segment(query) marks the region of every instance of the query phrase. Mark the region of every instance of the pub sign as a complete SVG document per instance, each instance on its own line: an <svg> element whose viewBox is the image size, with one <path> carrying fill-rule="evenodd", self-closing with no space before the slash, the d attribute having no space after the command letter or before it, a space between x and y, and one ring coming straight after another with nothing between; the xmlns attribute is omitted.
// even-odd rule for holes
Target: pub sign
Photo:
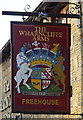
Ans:
<svg viewBox="0 0 83 120"><path fill-rule="evenodd" d="M35 113L69 113L70 109L69 110L70 104L69 88L70 86L70 53L69 55L70 49L69 50L70 44L70 25L68 24L53 24L41 23L43 24L33 23L13 22L11 22L11 34L12 54L12 112Z"/></svg>

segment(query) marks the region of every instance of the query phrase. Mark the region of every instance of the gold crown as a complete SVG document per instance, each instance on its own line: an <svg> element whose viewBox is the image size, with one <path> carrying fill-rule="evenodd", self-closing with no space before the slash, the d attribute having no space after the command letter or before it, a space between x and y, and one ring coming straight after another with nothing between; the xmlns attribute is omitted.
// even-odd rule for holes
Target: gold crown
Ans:
<svg viewBox="0 0 83 120"><path fill-rule="evenodd" d="M52 65L51 61L46 60L46 59L44 60L40 59L40 60L36 59L37 60L31 60L29 61L31 66L38 65L46 65L51 67Z"/></svg>

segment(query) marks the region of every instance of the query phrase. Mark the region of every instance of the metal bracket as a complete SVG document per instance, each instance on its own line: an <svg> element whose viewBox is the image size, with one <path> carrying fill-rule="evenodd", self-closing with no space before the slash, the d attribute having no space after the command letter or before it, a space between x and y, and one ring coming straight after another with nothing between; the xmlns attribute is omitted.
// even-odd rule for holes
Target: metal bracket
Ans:
<svg viewBox="0 0 83 120"><path fill-rule="evenodd" d="M81 2L77 2L79 3L69 3L69 5L74 5L70 8L69 13L73 15L75 14L75 13L80 16L78 19L78 23L77 27L80 28L81 28L82 24L81 21L82 23L81 18Z"/></svg>
<svg viewBox="0 0 83 120"><path fill-rule="evenodd" d="M26 4L24 8L25 12L28 12L30 9L31 7L28 3L27 6ZM26 21L26 19L23 15L22 17L23 21Z"/></svg>
<svg viewBox="0 0 83 120"><path fill-rule="evenodd" d="M79 22L77 26L80 28L81 26L81 3L80 2L77 4L73 3L69 3L69 5L72 4L76 7L71 7L70 14L63 14L57 13L55 14L43 12L41 11L37 13L35 12L27 12L27 10L30 9L30 5L26 5L25 10L26 12L16 12L12 11L14 12L10 11L2 11L2 15L12 15L19 16L23 16L23 20L25 20L24 16L32 16L34 19L34 17L38 17L40 20L38 21L42 22L44 18L45 19L48 20L47 16L48 17L52 17L61 18L73 18L78 19L78 23ZM73 13L76 9L77 10L77 14L73 14Z"/></svg>
<svg viewBox="0 0 83 120"><path fill-rule="evenodd" d="M80 10L80 2L76 3L78 4L74 3L69 3L70 6L72 4L73 5L70 10L70 13L73 14L74 14L75 10L76 11L78 15L80 12L79 8Z"/></svg>

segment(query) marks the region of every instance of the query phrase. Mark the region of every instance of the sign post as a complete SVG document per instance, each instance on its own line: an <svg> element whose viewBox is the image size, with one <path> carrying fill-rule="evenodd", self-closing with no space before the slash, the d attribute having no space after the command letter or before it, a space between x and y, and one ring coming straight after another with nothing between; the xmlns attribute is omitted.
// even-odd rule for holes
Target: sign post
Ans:
<svg viewBox="0 0 83 120"><path fill-rule="evenodd" d="M70 96L69 92L70 82L70 25L68 24L45 24L31 23L15 22L11 22L11 33L12 53L12 112L27 113L67 113L67 115L70 111Z"/></svg>

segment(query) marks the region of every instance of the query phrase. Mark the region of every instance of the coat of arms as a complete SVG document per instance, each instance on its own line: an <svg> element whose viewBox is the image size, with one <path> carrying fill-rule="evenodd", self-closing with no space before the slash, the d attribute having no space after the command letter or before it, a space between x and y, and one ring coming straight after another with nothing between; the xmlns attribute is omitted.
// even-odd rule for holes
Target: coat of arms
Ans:
<svg viewBox="0 0 83 120"><path fill-rule="evenodd" d="M66 77L64 73L65 65L64 67L63 63L65 59L62 54L60 50L60 44L53 44L53 47L50 51L49 47L50 45L47 46L47 44L42 44L42 48L38 47L41 43L40 43L36 41L32 43L32 45L29 43L25 43L21 49L20 50L16 57L17 64L18 70L15 77L14 78L17 84L16 86L18 94L19 93L23 92L21 93L33 94L33 93L38 95L39 94L41 93L43 95L53 95L58 96L56 95L64 94L65 92L65 77ZM36 47L32 48L33 44ZM62 86L59 85L61 84ZM22 86L21 84L22 82Z"/></svg>

